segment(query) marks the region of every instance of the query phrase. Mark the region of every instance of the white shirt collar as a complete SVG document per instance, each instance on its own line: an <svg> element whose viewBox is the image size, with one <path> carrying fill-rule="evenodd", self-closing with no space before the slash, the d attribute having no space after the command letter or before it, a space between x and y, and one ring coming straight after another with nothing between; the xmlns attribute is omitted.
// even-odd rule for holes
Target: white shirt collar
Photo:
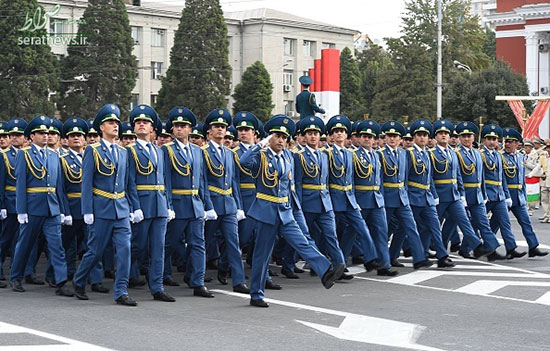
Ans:
<svg viewBox="0 0 550 351"><path fill-rule="evenodd" d="M47 151L48 148L46 147L48 146L40 147L36 144L33 144L33 145L37 150L37 151L41 152L39 151L44 150L44 152Z"/></svg>
<svg viewBox="0 0 550 351"><path fill-rule="evenodd" d="M180 148L185 149L187 146L190 150L190 144L188 141L187 144L185 144L177 139L174 139L179 146Z"/></svg>
<svg viewBox="0 0 550 351"><path fill-rule="evenodd" d="M276 156L282 156L283 154L282 150L280 153L276 153L271 147L268 147L268 148L273 155Z"/></svg>
<svg viewBox="0 0 550 351"><path fill-rule="evenodd" d="M390 152L398 151L396 150L399 148L392 148L391 146L387 145L386 146Z"/></svg>
<svg viewBox="0 0 550 351"><path fill-rule="evenodd" d="M345 148L339 146L335 144L333 144L333 147L338 151L340 151Z"/></svg>
<svg viewBox="0 0 550 351"><path fill-rule="evenodd" d="M215 141L211 140L209 141L212 143L216 150L220 150L219 149L221 145L217 144Z"/></svg>
<svg viewBox="0 0 550 351"><path fill-rule="evenodd" d="M147 148L148 148L148 142L140 139L136 139L136 142L140 144L142 147Z"/></svg>
<svg viewBox="0 0 550 351"><path fill-rule="evenodd" d="M240 145L243 145L246 151L247 150L251 147L251 144L246 143L242 142L241 143L240 141Z"/></svg>
<svg viewBox="0 0 550 351"><path fill-rule="evenodd" d="M111 143L104 139L102 139L108 149L112 148L111 147L112 143Z"/></svg>
<svg viewBox="0 0 550 351"><path fill-rule="evenodd" d="M316 154L316 151L318 150L315 150L312 148L306 145L306 147L311 153Z"/></svg>
<svg viewBox="0 0 550 351"><path fill-rule="evenodd" d="M424 151L426 150L422 148L415 143L413 143L413 147L414 147L419 151Z"/></svg>
<svg viewBox="0 0 550 351"><path fill-rule="evenodd" d="M447 149L448 149L447 147L445 148L439 145L439 144L435 145L444 153L446 153Z"/></svg>

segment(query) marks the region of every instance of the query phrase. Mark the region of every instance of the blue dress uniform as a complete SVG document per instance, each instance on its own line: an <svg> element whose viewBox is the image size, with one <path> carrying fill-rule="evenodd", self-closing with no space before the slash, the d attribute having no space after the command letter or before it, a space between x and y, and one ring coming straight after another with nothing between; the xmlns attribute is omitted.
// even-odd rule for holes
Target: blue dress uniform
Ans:
<svg viewBox="0 0 550 351"><path fill-rule="evenodd" d="M345 263L345 258L339 245L336 233L336 225L334 212L330 194L328 189L329 177L329 171L328 158L327 154L319 150L313 150L308 147L304 147L294 152L294 161L296 192L300 203L303 207L303 212L308 228L317 246L322 248L322 252L331 257L333 265ZM300 120L301 128L301 133L304 134L309 130L315 130L320 133L324 132L325 127L323 121L318 117L310 116L305 119Z"/></svg>
<svg viewBox="0 0 550 351"><path fill-rule="evenodd" d="M425 148L420 148L416 143L407 151L408 163L408 167L407 190L410 204L420 235L424 249L427 255L430 245L434 245L438 262L438 268L444 268L453 267L454 263L448 259L447 248L443 245L441 229L436 207L439 197L436 191L433 181L433 172L431 163L428 152ZM416 120L410 127L411 138L417 133L424 133L428 135L432 134L432 126L430 122L426 120Z"/></svg>
<svg viewBox="0 0 550 351"><path fill-rule="evenodd" d="M204 209L205 183L203 163L204 163L202 150L197 146L191 143L184 144L178 140L163 145L164 162L166 169L166 189L171 209L175 212L175 219L169 222L166 234L165 253L164 280L171 279L171 267L170 256L175 252L177 244L183 240L187 243L188 258L185 275L189 280L189 286L196 289L204 286L206 256L205 249L204 226ZM169 112L169 122L167 126L169 130L176 124L195 126L196 122L196 117L189 109L182 106L176 106Z"/></svg>
<svg viewBox="0 0 550 351"><path fill-rule="evenodd" d="M391 221L395 218L399 220L400 230L394 232L390 249L390 258L395 261L399 256L405 238L407 238L412 254L415 269L431 266L432 263L428 260L424 248L420 239L414 217L411 209L407 192L405 185L408 174L407 161L407 152L399 147L394 150L387 146L379 152L382 163L383 175L383 185L386 214L389 228ZM386 134L395 134L401 136L405 134L405 129L399 122L393 121L388 121L381 126L381 130Z"/></svg>
<svg viewBox="0 0 550 351"><path fill-rule="evenodd" d="M3 273L2 266L9 252L14 253L19 231L19 222L17 221L16 198L16 177L15 173L16 157L19 149L12 145L7 149L2 151L0 163L0 205L1 209L5 209L7 216L4 220L0 237L0 277L4 277ZM10 135L15 134L23 134L27 124L23 119L16 118L9 121L7 125L7 130Z"/></svg>
<svg viewBox="0 0 550 351"><path fill-rule="evenodd" d="M164 255L165 238L169 212L169 208L165 185L165 169L164 158L159 148L151 142L138 139L136 143L127 146L129 156L128 177L128 186L127 190L135 218L139 216L138 212L142 211L143 220L134 223L132 237L130 279L139 279L138 261L145 262L148 269L148 275L150 292L158 299L156 294L163 291ZM136 121L145 121L154 126L159 120L157 113L151 106L141 104L135 107L130 114L130 122L135 129Z"/></svg>
<svg viewBox="0 0 550 351"><path fill-rule="evenodd" d="M301 76L299 80L304 89L301 93L296 96L296 110L300 115L300 119L310 116L315 115L316 112L323 114L325 113L325 110L321 108L317 105L315 95L309 91L309 86L314 82L311 78L307 76Z"/></svg>
<svg viewBox="0 0 550 351"><path fill-rule="evenodd" d="M228 268L231 269L232 282L234 289L244 285L246 291L244 268L238 238L238 230L237 211L242 209L238 176L233 152L229 149L221 145L216 145L212 140L203 148L205 175L205 181L208 191L205 191L205 211L215 210L217 219L207 220L205 227L205 234L207 245L211 244L215 241L218 230L222 233L225 243L225 252L221 256L227 260L220 260L218 274L219 280L224 281ZM231 116L228 110L217 109L210 112L206 118L205 128L209 129L211 125L218 124L229 126L231 122Z"/></svg>
<svg viewBox="0 0 550 351"><path fill-rule="evenodd" d="M361 214L368 227L376 248L379 275L396 275L397 271L391 271L388 243L388 227L384 202L384 196L382 192L382 165L380 161L379 154L374 150L367 150L361 146L355 152L353 157L354 161L354 187L356 199L358 204L361 209ZM359 135L370 135L375 139L380 133L380 126L375 121L369 120L360 122L357 129Z"/></svg>
<svg viewBox="0 0 550 351"><path fill-rule="evenodd" d="M345 262L350 255L357 236L363 244L362 249L365 261L370 270L377 267L376 262L377 256L376 249L364 220L361 215L360 208L357 202L353 189L354 178L353 153L347 149L339 147L335 144L330 148L326 148L325 153L327 156L327 165L329 169L328 176L330 196L337 223L342 222L349 224L349 228L343 232L340 240L340 244ZM343 115L335 115L327 123L326 128L329 135L338 129L343 129L351 133L351 124L348 118Z"/></svg>
<svg viewBox="0 0 550 351"><path fill-rule="evenodd" d="M502 154L502 163L506 182L512 201L511 210L522 229L522 232L528 244L530 256L542 256L546 254L541 252L537 249L539 243L535 233L528 213L526 196L525 175L524 160L525 156L518 152L509 153L504 150ZM503 128L503 137L505 141L509 140L513 141L522 142L521 134L513 128ZM496 217L492 217L490 221L491 228L495 233L499 228L499 224ZM520 253L510 250L507 254L507 258L511 259L517 257L522 257L525 253ZM534 255L535 252L540 253Z"/></svg>
<svg viewBox="0 0 550 351"><path fill-rule="evenodd" d="M61 218L67 211L61 199L64 195L62 175L59 157L56 153L46 147L39 147L34 143L30 147L26 147L17 152L15 169L16 185L16 208L20 224L20 231L13 258L10 282L15 291L24 291L20 284L24 274L24 270L34 245L40 232L43 232L47 241L51 262L54 268L55 278L58 288L55 293L72 297L72 292L65 290L63 286L67 280L67 269L61 234ZM52 120L45 116L36 116L28 125L24 131L27 137L36 132L47 133Z"/></svg>
<svg viewBox="0 0 550 351"><path fill-rule="evenodd" d="M491 150L484 146L481 152L484 167L483 171L486 190L486 194L488 201L486 205L487 213L492 211L492 218L498 222L501 234L504 240L507 252L517 249L514 235L512 232L508 209L513 203L509 194L503 167L501 155L495 150ZM491 137L495 137L499 139L502 137L502 129L494 124L489 124L483 128L481 134L482 138Z"/></svg>
<svg viewBox="0 0 550 351"><path fill-rule="evenodd" d="M255 246L253 258L251 282L251 305L263 307L269 307L263 300L267 271L273 247L277 233L281 234L285 239L311 267L318 275L323 277L322 281L326 288L332 287L334 280L340 276L343 272L345 265L340 263L335 270L330 269L330 262L312 246L308 242L302 233L292 214L291 197L291 189L293 173L293 156L289 150L284 149L278 154L270 149L262 150L260 145L255 145L246 152L240 159L242 165L257 175L256 182L257 195L248 215L259 222L258 235ZM266 133L278 133L289 137L295 130L294 122L286 116L279 115L271 118L265 126Z"/></svg>
<svg viewBox="0 0 550 351"><path fill-rule="evenodd" d="M122 302L127 298L127 290L130 266L131 231L129 218L130 214L130 207L127 193L128 177L128 153L126 149L114 144L108 143L104 138L98 143L90 145L86 148L83 159L82 178L82 213L85 219L91 215L93 223L89 227L87 249L78 268L73 281L78 299L87 299L84 290L89 274L101 259L108 242L112 240L116 251L116 276L114 286L114 299ZM116 105L108 104L99 110L94 120L94 129L99 131L102 123L109 120L119 121L120 111Z"/></svg>

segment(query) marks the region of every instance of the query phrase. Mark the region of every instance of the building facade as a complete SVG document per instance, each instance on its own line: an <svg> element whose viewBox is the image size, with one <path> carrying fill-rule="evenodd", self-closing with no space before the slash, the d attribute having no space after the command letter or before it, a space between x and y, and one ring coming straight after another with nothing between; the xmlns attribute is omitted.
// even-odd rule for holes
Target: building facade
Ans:
<svg viewBox="0 0 550 351"><path fill-rule="evenodd" d="M264 8L245 11L224 13L228 30L230 64L232 68L231 91L239 83L244 70L258 60L264 64L271 77L274 89L273 94L274 113L285 113L291 116L295 115L295 97L300 92L299 77L307 72L314 64L314 60L320 58L321 50L325 48L343 49L348 46L353 52L355 30L338 27L282 12ZM161 86L161 81L170 63L170 52L179 23L182 7L135 1L127 1L127 9L135 45L134 54L138 61L138 79L132 94L132 106L142 103L154 105ZM78 22L88 5L87 1L74 0L38 0L47 11L60 4L59 11L50 19L49 34L78 33ZM67 54L67 46L62 43L52 46L52 51L59 56ZM228 107L232 106L232 98L228 96ZM176 104L185 105L185 100Z"/></svg>

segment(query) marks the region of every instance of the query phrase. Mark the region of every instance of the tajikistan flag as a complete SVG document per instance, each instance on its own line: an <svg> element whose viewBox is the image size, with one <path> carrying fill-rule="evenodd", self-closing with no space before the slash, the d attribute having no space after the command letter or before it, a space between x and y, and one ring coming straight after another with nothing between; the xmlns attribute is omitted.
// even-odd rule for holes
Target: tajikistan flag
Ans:
<svg viewBox="0 0 550 351"><path fill-rule="evenodd" d="M540 200L540 179L537 177L526 177L526 184L527 202L530 203L538 203Z"/></svg>

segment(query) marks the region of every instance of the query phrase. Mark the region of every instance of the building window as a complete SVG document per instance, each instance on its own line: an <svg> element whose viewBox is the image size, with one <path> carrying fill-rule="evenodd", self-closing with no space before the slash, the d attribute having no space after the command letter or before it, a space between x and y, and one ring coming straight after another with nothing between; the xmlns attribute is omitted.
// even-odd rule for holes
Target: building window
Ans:
<svg viewBox="0 0 550 351"><path fill-rule="evenodd" d="M289 70L284 70L283 73L283 85L293 86L294 80L294 75L293 71Z"/></svg>
<svg viewBox="0 0 550 351"><path fill-rule="evenodd" d="M158 62L152 61L151 64L151 79L155 79L160 80L162 76L162 67L163 63L162 62Z"/></svg>
<svg viewBox="0 0 550 351"><path fill-rule="evenodd" d="M151 106L155 106L157 104L158 98L158 94L151 94Z"/></svg>
<svg viewBox="0 0 550 351"><path fill-rule="evenodd" d="M294 101L292 100L285 100L284 103L284 114L290 117L293 117L294 115Z"/></svg>
<svg viewBox="0 0 550 351"><path fill-rule="evenodd" d="M303 51L304 57L313 57L314 55L314 43L315 42L311 41L304 40L303 45Z"/></svg>
<svg viewBox="0 0 550 351"><path fill-rule="evenodd" d="M284 55L289 56L294 56L295 54L295 44L296 40L294 39L284 38Z"/></svg>
<svg viewBox="0 0 550 351"><path fill-rule="evenodd" d="M140 45L141 38L141 34L142 28L140 27L132 26L131 29L131 35L135 45Z"/></svg>
<svg viewBox="0 0 550 351"><path fill-rule="evenodd" d="M322 48L325 49L333 49L335 48L335 44L333 43L323 42L322 44Z"/></svg>
<svg viewBox="0 0 550 351"><path fill-rule="evenodd" d="M151 46L154 47L163 47L164 45L165 35L166 31L167 30L163 29L152 28L151 31Z"/></svg>
<svg viewBox="0 0 550 351"><path fill-rule="evenodd" d="M139 94L132 94L129 109L130 110L134 109L139 103Z"/></svg>
<svg viewBox="0 0 550 351"><path fill-rule="evenodd" d="M51 36L60 36L64 34L65 34L65 24L66 20L62 19L58 19L52 18L50 20L49 32Z"/></svg>

